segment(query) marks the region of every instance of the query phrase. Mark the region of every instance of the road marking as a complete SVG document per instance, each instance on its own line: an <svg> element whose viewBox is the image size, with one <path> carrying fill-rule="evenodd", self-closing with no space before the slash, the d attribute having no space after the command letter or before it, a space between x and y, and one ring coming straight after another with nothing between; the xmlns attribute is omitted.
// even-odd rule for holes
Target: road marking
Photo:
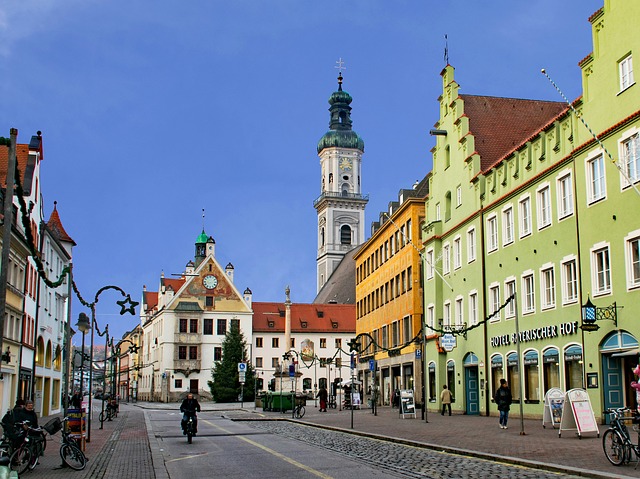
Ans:
<svg viewBox="0 0 640 479"><path fill-rule="evenodd" d="M325 474L290 458L272 449L258 443L245 437L236 435L237 438L246 442L275 456L280 459L304 470L316 476L326 479L333 479L333 477ZM228 434L234 434L233 432L228 430L208 421L203 421L208 424Z"/></svg>

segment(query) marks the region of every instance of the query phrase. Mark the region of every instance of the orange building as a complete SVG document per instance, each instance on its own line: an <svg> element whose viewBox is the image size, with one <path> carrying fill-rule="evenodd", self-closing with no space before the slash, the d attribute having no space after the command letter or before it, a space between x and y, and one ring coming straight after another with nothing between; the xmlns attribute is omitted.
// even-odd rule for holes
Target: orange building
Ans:
<svg viewBox="0 0 640 479"><path fill-rule="evenodd" d="M378 404L389 405L394 389L413 389L417 403L422 401L422 339L421 330L423 310L420 250L420 229L425 217L425 200L428 193L428 176L411 188L400 190L398 202L390 202L388 212L380 213L380 221L372 223L372 236L354 256L356 263L356 307L357 313L356 330L360 346L358 374L364 385L364 391L369 392L378 389ZM373 368L376 372L375 377L372 373Z"/></svg>

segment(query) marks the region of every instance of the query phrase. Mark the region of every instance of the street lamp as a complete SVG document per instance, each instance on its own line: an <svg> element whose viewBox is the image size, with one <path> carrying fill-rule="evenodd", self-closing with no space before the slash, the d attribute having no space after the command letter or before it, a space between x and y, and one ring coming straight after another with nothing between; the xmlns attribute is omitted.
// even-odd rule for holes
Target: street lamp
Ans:
<svg viewBox="0 0 640 479"><path fill-rule="evenodd" d="M76 327L80 331L82 332L82 350L80 370L80 389L81 397L84 398L84 362L85 340L85 336L87 332L91 329L91 325L89 317L83 312L79 314L79 315Z"/></svg>

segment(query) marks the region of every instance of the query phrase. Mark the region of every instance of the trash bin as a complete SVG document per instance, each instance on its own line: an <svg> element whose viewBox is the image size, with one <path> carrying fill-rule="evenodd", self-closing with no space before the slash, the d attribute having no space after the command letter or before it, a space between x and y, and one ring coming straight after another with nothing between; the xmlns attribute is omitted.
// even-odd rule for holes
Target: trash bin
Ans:
<svg viewBox="0 0 640 479"><path fill-rule="evenodd" d="M272 393L272 409L270 410L285 412L292 409L292 393Z"/></svg>
<svg viewBox="0 0 640 479"><path fill-rule="evenodd" d="M266 392L261 392L260 395L261 405L263 409L263 411L269 411L270 409L269 402L270 398L270 394Z"/></svg>

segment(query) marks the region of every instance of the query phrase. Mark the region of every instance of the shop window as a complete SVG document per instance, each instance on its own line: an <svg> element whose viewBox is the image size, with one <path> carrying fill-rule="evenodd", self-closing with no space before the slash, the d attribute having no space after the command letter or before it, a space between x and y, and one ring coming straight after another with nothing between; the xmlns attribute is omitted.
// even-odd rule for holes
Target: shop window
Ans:
<svg viewBox="0 0 640 479"><path fill-rule="evenodd" d="M507 356L507 378L508 384L512 392L512 397L514 402L519 401L521 397L520 384L520 374L518 358L517 354L514 351Z"/></svg>
<svg viewBox="0 0 640 479"><path fill-rule="evenodd" d="M492 384L491 393L492 398L495 392L500 386L500 379L504 378L503 359L501 355L495 355L491 357L491 386Z"/></svg>
<svg viewBox="0 0 640 479"><path fill-rule="evenodd" d="M549 348L543 352L543 370L544 392L545 392L552 388L560 388L560 371L559 354L557 348Z"/></svg>
<svg viewBox="0 0 640 479"><path fill-rule="evenodd" d="M451 360L447 362L447 384L453 398L454 397L455 399L456 391L455 362ZM452 399L452 402L455 402L454 399Z"/></svg>
<svg viewBox="0 0 640 479"><path fill-rule="evenodd" d="M539 369L538 352L536 351L533 350L525 352L524 357L525 392L525 400L530 403L533 402L539 402L540 398L539 383Z"/></svg>
<svg viewBox="0 0 640 479"><path fill-rule="evenodd" d="M430 402L437 402L436 395L436 379L435 362L430 362L428 370L428 379L429 389L428 393Z"/></svg>
<svg viewBox="0 0 640 479"><path fill-rule="evenodd" d="M566 349L564 354L565 368L566 390L583 387L583 359L581 346L577 345L572 345Z"/></svg>

